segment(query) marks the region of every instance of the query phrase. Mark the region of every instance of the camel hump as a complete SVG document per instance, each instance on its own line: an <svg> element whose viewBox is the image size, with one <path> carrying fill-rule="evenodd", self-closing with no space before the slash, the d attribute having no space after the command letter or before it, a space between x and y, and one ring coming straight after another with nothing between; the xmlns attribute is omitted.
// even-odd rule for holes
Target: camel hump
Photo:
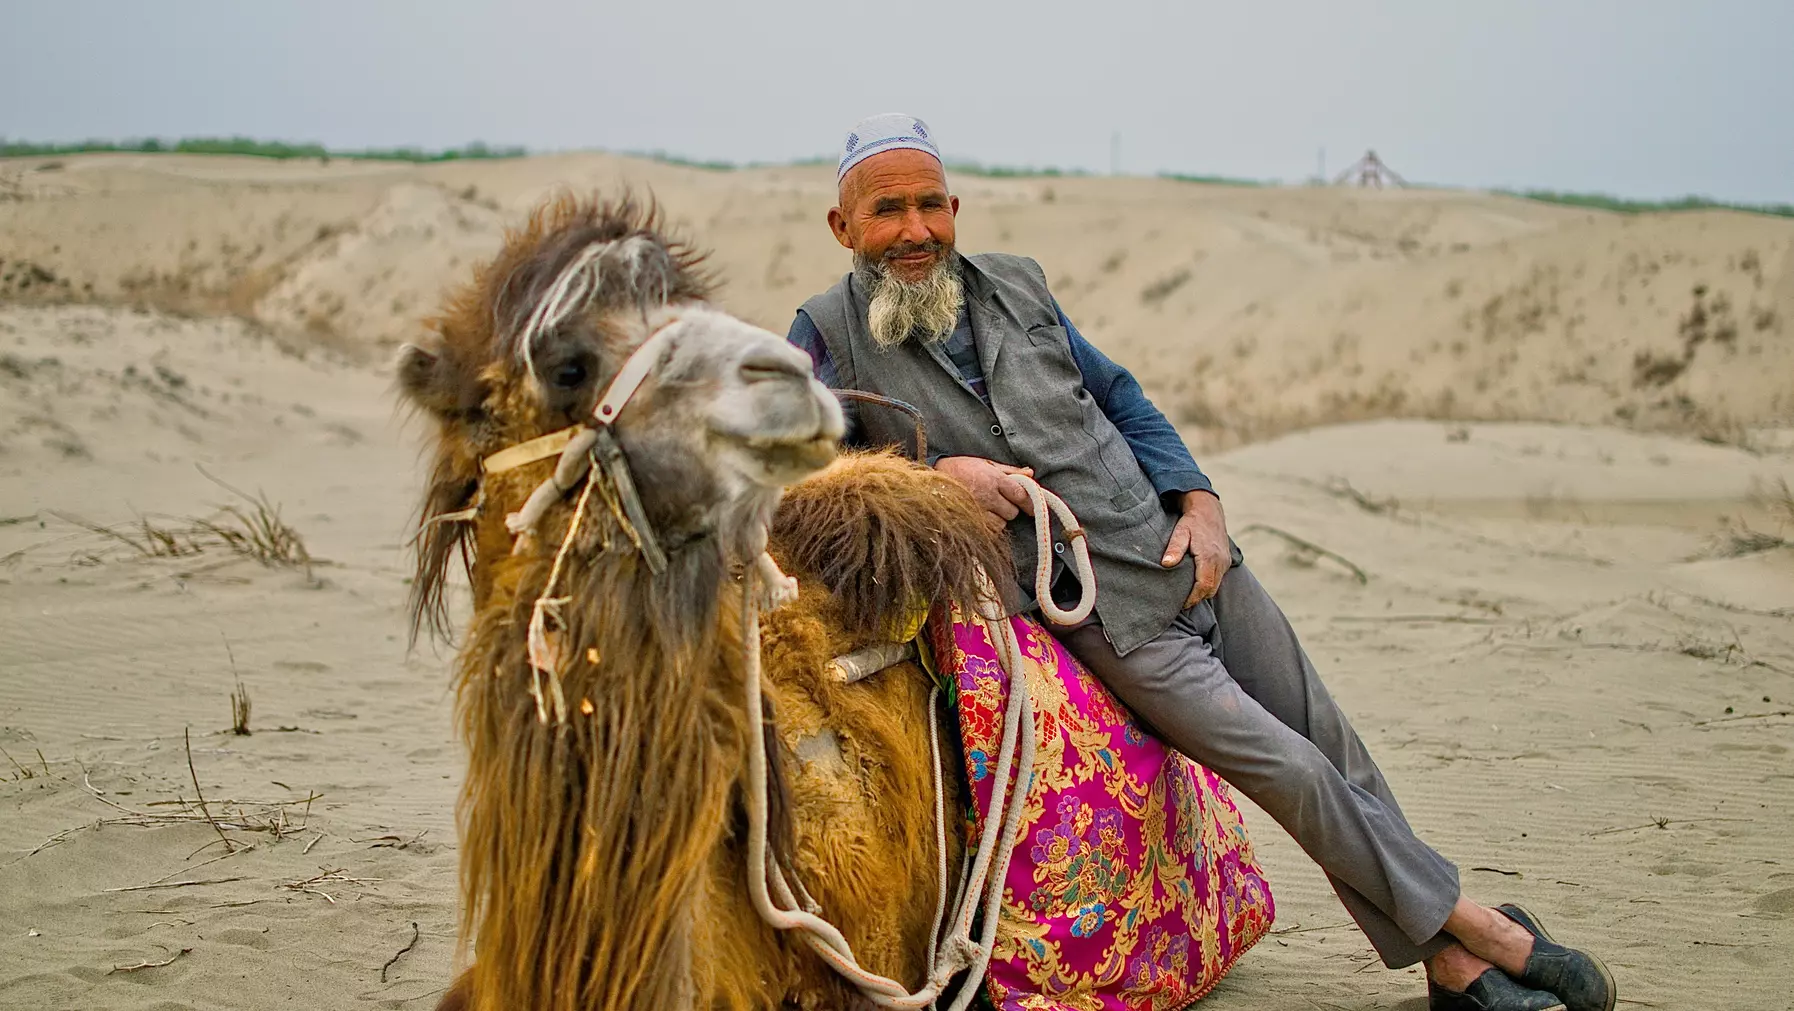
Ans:
<svg viewBox="0 0 1794 1011"><path fill-rule="evenodd" d="M962 486L949 477L887 451L843 453L832 465L788 488L771 525L771 548L786 571L801 578L819 580L842 603L841 616L855 635L869 639L889 638L891 630L906 628L917 609L952 602L973 610L979 604L982 570L1005 596L1005 609L1012 607L1013 563L1005 535L989 532L982 509Z"/></svg>

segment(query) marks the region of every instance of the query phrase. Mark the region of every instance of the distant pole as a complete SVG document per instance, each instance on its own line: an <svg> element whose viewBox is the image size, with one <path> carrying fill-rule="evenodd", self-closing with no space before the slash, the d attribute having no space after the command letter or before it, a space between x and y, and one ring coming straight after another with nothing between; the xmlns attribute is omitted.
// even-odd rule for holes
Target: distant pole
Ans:
<svg viewBox="0 0 1794 1011"><path fill-rule="evenodd" d="M1325 146L1319 148L1318 155L1316 181L1323 183L1327 180L1326 165L1326 157Z"/></svg>
<svg viewBox="0 0 1794 1011"><path fill-rule="evenodd" d="M1120 159L1121 137L1119 131L1113 131L1111 139L1111 159L1110 176L1116 176L1120 175Z"/></svg>

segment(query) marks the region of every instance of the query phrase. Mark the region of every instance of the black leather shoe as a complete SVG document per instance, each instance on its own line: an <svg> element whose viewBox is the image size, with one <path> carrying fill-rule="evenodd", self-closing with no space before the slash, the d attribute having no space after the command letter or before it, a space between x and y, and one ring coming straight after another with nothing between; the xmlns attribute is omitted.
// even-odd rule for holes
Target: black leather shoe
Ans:
<svg viewBox="0 0 1794 1011"><path fill-rule="evenodd" d="M1547 991L1561 998L1569 1011L1613 1011L1617 1001L1617 989L1611 973L1599 959L1588 953L1557 944L1532 914L1519 905L1508 904L1497 907L1499 911L1530 932L1536 940L1519 981L1527 986Z"/></svg>
<svg viewBox="0 0 1794 1011"><path fill-rule="evenodd" d="M1428 985L1429 1011L1564 1011L1566 1005L1554 994L1526 988L1517 983L1498 968L1491 968L1476 979L1461 993L1451 991L1430 981Z"/></svg>

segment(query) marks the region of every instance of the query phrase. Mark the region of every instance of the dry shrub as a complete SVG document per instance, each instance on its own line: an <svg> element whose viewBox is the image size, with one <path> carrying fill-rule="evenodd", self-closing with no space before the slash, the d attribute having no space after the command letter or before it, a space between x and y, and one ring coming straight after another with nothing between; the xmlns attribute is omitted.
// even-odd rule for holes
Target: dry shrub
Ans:
<svg viewBox="0 0 1794 1011"><path fill-rule="evenodd" d="M1714 553L1721 557L1740 557L1777 549L1789 543L1781 535L1753 529L1741 521L1735 523L1727 522L1714 547Z"/></svg>
<svg viewBox="0 0 1794 1011"><path fill-rule="evenodd" d="M1141 292L1140 300L1142 304L1156 308L1193 278L1192 272L1187 268L1180 268L1148 285Z"/></svg>
<svg viewBox="0 0 1794 1011"><path fill-rule="evenodd" d="M1778 528L1775 533L1751 528L1743 519L1726 522L1713 547L1713 552L1721 557L1740 557L1794 545L1788 534L1794 529L1794 489L1786 479L1779 479L1775 486L1760 491L1752 496L1753 504L1765 510L1774 518Z"/></svg>
<svg viewBox="0 0 1794 1011"><path fill-rule="evenodd" d="M251 713L251 703L245 686L238 680L230 696L233 722L231 731L238 736L247 736L251 734L249 725Z"/></svg>
<svg viewBox="0 0 1794 1011"><path fill-rule="evenodd" d="M301 568L309 572L312 559L300 534L280 517L279 507L258 495L248 508L228 504L220 510L220 518L197 521L198 526L216 538L218 542L237 554L252 558L267 566Z"/></svg>
<svg viewBox="0 0 1794 1011"><path fill-rule="evenodd" d="M250 728L251 704L247 690L241 680L234 661L234 652L230 647L228 636L222 636L232 671L235 686L230 696L232 713L232 723L231 732L239 736L248 736L252 732Z"/></svg>
<svg viewBox="0 0 1794 1011"><path fill-rule="evenodd" d="M1777 515L1782 523L1794 527L1794 489L1785 478L1778 480L1776 487L1762 494L1763 502L1771 512Z"/></svg>
<svg viewBox="0 0 1794 1011"><path fill-rule="evenodd" d="M201 554L204 550L202 539L206 532L195 524L165 525L153 517L141 516L134 522L105 526L68 513L50 511L50 515L128 549L136 556L147 558L178 558ZM77 560L91 564L101 561L98 552L88 551L77 555Z"/></svg>
<svg viewBox="0 0 1794 1011"><path fill-rule="evenodd" d="M1690 358L1677 355L1660 355L1645 351L1638 351L1635 356L1633 366L1634 377L1633 384L1635 388L1656 387L1666 385L1679 377L1689 364Z"/></svg>
<svg viewBox="0 0 1794 1011"><path fill-rule="evenodd" d="M221 506L218 519L199 521L199 525L210 532L237 554L253 558L267 566L302 568L309 577L313 560L299 532L281 518L279 506L271 501L264 491L251 495L210 474L201 467L200 472L215 484L241 499L244 504Z"/></svg>
<svg viewBox="0 0 1794 1011"><path fill-rule="evenodd" d="M128 549L131 554L145 558L183 558L222 548L270 567L300 568L310 579L313 560L301 534L281 517L280 507L261 492L251 495L200 469L203 475L241 500L241 504L226 504L210 517L168 520L144 515L131 522L106 526L66 513L50 512L55 517ZM102 560L98 552L90 551L76 555L78 561L93 564Z"/></svg>

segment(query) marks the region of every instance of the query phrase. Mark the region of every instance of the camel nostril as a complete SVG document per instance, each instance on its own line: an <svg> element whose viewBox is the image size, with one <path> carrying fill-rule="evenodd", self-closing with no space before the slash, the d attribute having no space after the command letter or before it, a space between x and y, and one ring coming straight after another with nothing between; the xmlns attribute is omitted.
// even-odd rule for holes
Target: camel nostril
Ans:
<svg viewBox="0 0 1794 1011"><path fill-rule="evenodd" d="M740 378L749 383L778 380L788 381L793 378L807 379L810 373L800 355L795 357L781 352L785 348L769 349L751 351L745 355L739 366Z"/></svg>

